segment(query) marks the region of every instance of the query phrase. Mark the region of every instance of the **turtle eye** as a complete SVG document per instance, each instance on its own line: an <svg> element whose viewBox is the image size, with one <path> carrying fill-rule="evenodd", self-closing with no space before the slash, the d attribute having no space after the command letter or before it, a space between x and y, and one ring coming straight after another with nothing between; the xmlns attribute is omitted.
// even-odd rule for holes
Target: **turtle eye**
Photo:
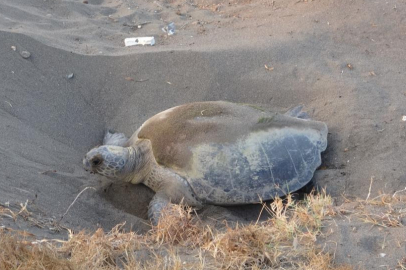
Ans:
<svg viewBox="0 0 406 270"><path fill-rule="evenodd" d="M102 163L102 159L98 157L96 157L92 159L91 162L92 166L97 166L101 164Z"/></svg>

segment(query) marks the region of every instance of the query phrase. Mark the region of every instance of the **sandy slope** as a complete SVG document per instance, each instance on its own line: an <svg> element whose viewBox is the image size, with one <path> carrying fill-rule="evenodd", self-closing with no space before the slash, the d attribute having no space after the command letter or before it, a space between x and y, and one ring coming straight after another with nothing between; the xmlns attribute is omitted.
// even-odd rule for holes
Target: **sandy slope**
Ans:
<svg viewBox="0 0 406 270"><path fill-rule="evenodd" d="M278 111L302 103L313 118L327 122L330 131L328 148L324 155L324 164L315 177L318 186L326 186L331 195L366 196L373 176L372 194L382 191L390 193L406 187L405 161L406 123L401 120L405 112L406 5L403 1L262 1L233 1L223 5L221 1L170 2L149 2L89 0L89 5L81 1L43 0L5 0L0 3L0 133L0 203L18 203L30 200L31 209L42 219L50 218L45 227L52 227L52 220L58 220L83 188L93 186L82 194L64 218L62 224L67 227L92 229L98 226L108 229L117 223L125 221L134 229L144 231L149 228L143 220L151 192L143 186L112 185L106 180L90 176L82 170L81 159L88 149L101 142L105 128L112 128L130 135L149 117L166 108L191 101L218 100L263 104ZM225 209L213 207L205 210L204 215L224 215L235 220L254 218L252 208ZM153 34L157 40L157 46L123 48L123 38ZM176 35L168 37L159 29L172 20L178 27ZM41 230L26 223L27 228L40 235L51 237L50 230ZM30 51L32 57L25 59L19 55L22 50ZM0 225L16 226L11 220L3 219ZM130 26L149 21L140 29ZM66 78L69 73L74 73L73 79ZM265 69L264 65L272 67L272 71ZM362 255L372 251L360 251Z"/></svg>

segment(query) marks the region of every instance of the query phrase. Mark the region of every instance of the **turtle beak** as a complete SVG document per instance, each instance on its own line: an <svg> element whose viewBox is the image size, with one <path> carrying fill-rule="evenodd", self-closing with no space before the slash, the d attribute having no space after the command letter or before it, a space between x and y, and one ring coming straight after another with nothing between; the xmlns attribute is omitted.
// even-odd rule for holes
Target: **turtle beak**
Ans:
<svg viewBox="0 0 406 270"><path fill-rule="evenodd" d="M87 171L91 171L91 167L89 162L87 158L84 158L83 161L83 166L86 172Z"/></svg>
<svg viewBox="0 0 406 270"><path fill-rule="evenodd" d="M83 166L85 171L90 172L90 174L96 174L89 161L86 157L83 160Z"/></svg>

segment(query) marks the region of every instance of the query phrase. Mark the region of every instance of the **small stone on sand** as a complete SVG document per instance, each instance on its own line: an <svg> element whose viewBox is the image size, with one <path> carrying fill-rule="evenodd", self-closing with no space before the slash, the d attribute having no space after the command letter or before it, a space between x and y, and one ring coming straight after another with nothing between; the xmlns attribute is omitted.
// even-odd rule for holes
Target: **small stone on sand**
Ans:
<svg viewBox="0 0 406 270"><path fill-rule="evenodd" d="M31 53L27 51L21 51L20 54L24 59L28 59L31 55Z"/></svg>

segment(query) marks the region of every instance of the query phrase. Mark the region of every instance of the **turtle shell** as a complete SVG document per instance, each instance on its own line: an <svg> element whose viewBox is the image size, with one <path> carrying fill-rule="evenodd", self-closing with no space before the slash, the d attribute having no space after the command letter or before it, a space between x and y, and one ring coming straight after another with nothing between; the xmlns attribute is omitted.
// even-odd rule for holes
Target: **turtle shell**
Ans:
<svg viewBox="0 0 406 270"><path fill-rule="evenodd" d="M314 172L321 163L320 153L326 149L327 143L327 126L321 122L301 119L282 114L265 111L255 106L218 101L216 102L203 102L187 104L172 108L156 115L145 122L134 134L129 141L129 145L139 139L147 139L151 141L154 155L158 164L174 171L187 180L198 198L204 202L220 205L247 204L267 200L293 192L305 186L313 176Z"/></svg>

